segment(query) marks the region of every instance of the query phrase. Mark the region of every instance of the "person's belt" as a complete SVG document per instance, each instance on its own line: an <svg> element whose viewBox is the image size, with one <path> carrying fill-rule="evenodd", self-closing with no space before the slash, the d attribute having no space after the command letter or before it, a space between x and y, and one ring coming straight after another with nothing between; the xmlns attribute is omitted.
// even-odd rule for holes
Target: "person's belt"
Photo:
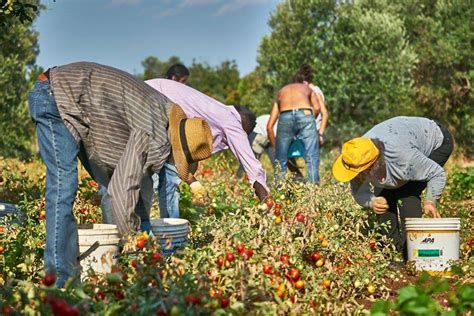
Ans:
<svg viewBox="0 0 474 316"><path fill-rule="evenodd" d="M49 68L48 70L43 73L42 73L38 76L38 80L41 81L49 81L50 76L49 75Z"/></svg>
<svg viewBox="0 0 474 316"><path fill-rule="evenodd" d="M296 108L298 109L285 110L280 112L280 113L291 112L295 112L307 110L312 111L312 109L310 108Z"/></svg>

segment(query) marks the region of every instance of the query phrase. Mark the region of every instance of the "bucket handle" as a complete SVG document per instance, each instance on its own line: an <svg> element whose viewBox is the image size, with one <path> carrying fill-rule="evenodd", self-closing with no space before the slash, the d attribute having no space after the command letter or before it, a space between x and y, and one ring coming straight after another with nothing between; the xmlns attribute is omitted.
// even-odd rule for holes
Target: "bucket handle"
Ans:
<svg viewBox="0 0 474 316"><path fill-rule="evenodd" d="M100 245L99 241L95 241L89 249L88 249L84 252L78 256L78 260L79 262L86 258L87 257L100 246Z"/></svg>

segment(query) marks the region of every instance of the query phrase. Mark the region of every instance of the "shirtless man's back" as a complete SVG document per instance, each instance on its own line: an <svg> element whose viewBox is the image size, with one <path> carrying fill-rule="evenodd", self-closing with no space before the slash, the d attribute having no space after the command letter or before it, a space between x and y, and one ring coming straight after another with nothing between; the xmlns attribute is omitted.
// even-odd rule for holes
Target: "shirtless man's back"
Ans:
<svg viewBox="0 0 474 316"><path fill-rule="evenodd" d="M291 83L281 88L277 95L277 100L278 108L279 112L296 109L307 109L312 110L315 117L319 112L319 105L317 97L313 91L309 87L309 86L302 83Z"/></svg>

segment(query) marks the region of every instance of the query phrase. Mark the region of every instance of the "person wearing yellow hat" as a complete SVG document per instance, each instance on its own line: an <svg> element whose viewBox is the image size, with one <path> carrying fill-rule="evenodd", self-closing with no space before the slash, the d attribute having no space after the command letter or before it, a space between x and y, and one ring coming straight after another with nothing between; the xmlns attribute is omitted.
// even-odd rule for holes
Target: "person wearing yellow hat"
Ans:
<svg viewBox="0 0 474 316"><path fill-rule="evenodd" d="M404 117L400 116L385 121L375 126L361 137L354 138L343 144L340 156L335 160L332 170L334 177L341 182L350 182L353 197L363 207L371 208L375 213L379 223L388 223L388 228L384 229L383 233L392 239L397 249L403 253L406 260L406 238L403 230L405 218L422 216L421 195L426 188L426 196L423 206L425 213L433 217L440 217L436 207L436 201L440 198L446 182L446 175L443 167L453 151L453 139L446 127L431 119L420 117ZM400 215L401 225L398 219Z"/></svg>

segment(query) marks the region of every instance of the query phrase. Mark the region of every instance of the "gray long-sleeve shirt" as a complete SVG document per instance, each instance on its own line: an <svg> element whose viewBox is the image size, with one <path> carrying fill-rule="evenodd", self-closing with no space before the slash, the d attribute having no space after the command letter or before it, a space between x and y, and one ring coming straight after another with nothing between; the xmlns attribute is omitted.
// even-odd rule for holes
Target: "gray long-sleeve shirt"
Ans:
<svg viewBox="0 0 474 316"><path fill-rule="evenodd" d="M373 177L368 178L360 175L350 182L353 197L361 206L370 207L372 199L383 189L393 189L401 187L409 181L427 181L427 190L426 199L435 202L439 199L444 188L446 180L444 169L436 162L428 158L433 151L441 146L444 138L440 128L433 120L419 117L404 117L400 116L385 121L373 127L363 137L381 140L385 147L384 154L386 169L386 176L384 180L379 180Z"/></svg>
<svg viewBox="0 0 474 316"><path fill-rule="evenodd" d="M158 173L162 166L169 156L171 147L168 137L168 116L171 103L169 99L140 80L129 74L115 68L87 62L78 62L50 69L50 80L55 99L62 119L78 143L83 142L89 160L105 169L112 175L108 187L108 193L111 199L114 218L121 234L138 227L134 210L138 200L141 180L153 172Z"/></svg>

